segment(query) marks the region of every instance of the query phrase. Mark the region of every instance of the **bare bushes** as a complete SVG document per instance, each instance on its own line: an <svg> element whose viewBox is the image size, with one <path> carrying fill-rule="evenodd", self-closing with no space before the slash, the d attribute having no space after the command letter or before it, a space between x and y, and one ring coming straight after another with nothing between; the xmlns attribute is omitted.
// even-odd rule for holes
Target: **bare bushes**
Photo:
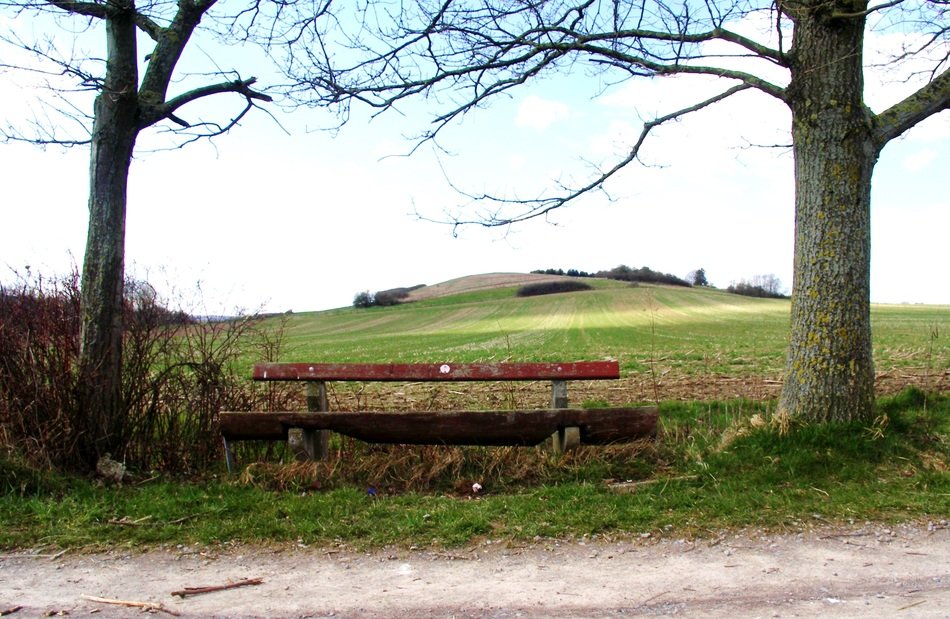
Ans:
<svg viewBox="0 0 950 619"><path fill-rule="evenodd" d="M125 306L125 334L123 346L123 406L126 416L122 453L110 454L132 469L185 473L202 470L221 459L216 416L221 409L284 408L296 394L286 389L260 388L248 382L248 359L276 357L282 344L282 324L267 330L257 317L199 322L182 312L168 310L147 283L128 282ZM16 285L0 289L0 443L33 464L63 469L84 470L86 463L77 452L82 413L77 404L76 363L79 347L79 302L78 275L56 280L18 276Z"/></svg>
<svg viewBox="0 0 950 619"><path fill-rule="evenodd" d="M79 304L78 273L57 280L27 275L15 274L17 282L11 287L0 287L0 436L5 446L14 445L27 459L42 465L72 466L80 464L73 461L75 437L74 425L76 381L75 370L79 347Z"/></svg>
<svg viewBox="0 0 950 619"><path fill-rule="evenodd" d="M757 275L752 278L751 281L741 280L737 283L733 281L727 288L727 292L740 295L760 298L787 299L788 295L784 294L781 282L775 275L770 274L766 275Z"/></svg>

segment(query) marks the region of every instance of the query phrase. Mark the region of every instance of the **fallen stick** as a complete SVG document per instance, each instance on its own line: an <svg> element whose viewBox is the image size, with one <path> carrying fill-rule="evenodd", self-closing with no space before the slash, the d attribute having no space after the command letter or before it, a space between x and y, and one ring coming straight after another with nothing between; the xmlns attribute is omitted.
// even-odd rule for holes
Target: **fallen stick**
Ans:
<svg viewBox="0 0 950 619"><path fill-rule="evenodd" d="M8 609L0 610L0 616L4 616L11 615L21 610L24 606L15 606Z"/></svg>
<svg viewBox="0 0 950 619"><path fill-rule="evenodd" d="M151 514L141 518L133 520L126 515L119 519L113 518L108 521L109 524L127 526L141 526L153 524L153 523L146 522L152 518Z"/></svg>
<svg viewBox="0 0 950 619"><path fill-rule="evenodd" d="M91 601L106 604L118 605L122 606L140 608L144 610L154 610L164 612L176 616L180 616L180 614L169 609L158 603L133 601L122 600L90 596L83 594L81 598Z"/></svg>
<svg viewBox="0 0 950 619"><path fill-rule="evenodd" d="M172 592L171 595L183 598L189 595L194 595L207 593L231 589L246 586L263 584L263 578L253 578L222 585L195 587L186 587L182 590Z"/></svg>
<svg viewBox="0 0 950 619"><path fill-rule="evenodd" d="M699 475L688 475L675 477L649 479L640 481L622 482L616 482L606 485L610 489L619 492L632 492L639 488L650 485L657 484L662 482L691 481L698 479Z"/></svg>
<svg viewBox="0 0 950 619"><path fill-rule="evenodd" d="M901 611L926 603L926 600L920 600L914 603L898 608L897 611Z"/></svg>
<svg viewBox="0 0 950 619"><path fill-rule="evenodd" d="M69 549L65 549L53 554L14 554L0 555L0 559L24 559L28 558L45 559L53 560L60 557L66 553Z"/></svg>

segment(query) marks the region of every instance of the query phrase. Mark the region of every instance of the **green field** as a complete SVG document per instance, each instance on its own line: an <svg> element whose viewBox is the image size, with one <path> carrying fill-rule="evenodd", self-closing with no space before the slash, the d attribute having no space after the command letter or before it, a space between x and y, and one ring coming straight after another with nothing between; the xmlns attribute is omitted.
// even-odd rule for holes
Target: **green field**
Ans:
<svg viewBox="0 0 950 619"><path fill-rule="evenodd" d="M285 338L275 360L321 362L559 361L616 358L622 363L623 381L585 381L610 384L606 393L578 396L578 405L590 397L618 404L658 399L660 422L656 440L611 446L584 446L557 459L544 446L511 448L424 446L371 446L335 435L328 460L293 464L286 449L241 452L238 460L248 465L238 477L224 476L220 467L186 482L143 471L126 487L102 487L85 478L63 477L31 466L14 457L0 458L0 548L114 548L161 544L282 543L425 546L452 546L489 538L521 541L594 535L704 536L715 530L750 526L781 531L799 531L815 525L845 526L861 521L943 521L950 512L950 344L950 306L878 306L873 308L874 347L879 379L897 381L878 402L875 421L806 426L773 416L771 399L780 378L788 329L789 301L746 298L715 290L660 287L597 280L590 291L518 299L512 287L444 296L388 308L348 309L268 317L263 325L273 344L281 327ZM382 384L378 393L396 394L393 405L427 410L474 394L494 408L525 396L510 385L435 389L414 395L409 385ZM353 391L333 397L356 397L360 406L375 395L353 385ZM261 348L250 343L241 366L260 359ZM771 390L740 391L737 386L768 382ZM631 492L617 492L615 482L635 481ZM643 378L663 383L664 389L633 384ZM472 497L472 482L483 484L484 493ZM676 375L687 388L668 390ZM725 384L727 389L708 391L709 384ZM571 385L572 398L584 387Z"/></svg>
<svg viewBox="0 0 950 619"><path fill-rule="evenodd" d="M384 308L346 309L287 315L286 342L280 361L335 362L464 362L513 360L524 361L558 361L612 358L620 361L623 372L643 372L651 362L680 374L720 374L728 376L777 375L782 371L789 325L789 301L749 298L711 289L631 285L615 281L593 280L594 291L519 298L512 287L454 295ZM899 368L942 370L950 366L950 306L874 306L873 310L874 352L879 372Z"/></svg>

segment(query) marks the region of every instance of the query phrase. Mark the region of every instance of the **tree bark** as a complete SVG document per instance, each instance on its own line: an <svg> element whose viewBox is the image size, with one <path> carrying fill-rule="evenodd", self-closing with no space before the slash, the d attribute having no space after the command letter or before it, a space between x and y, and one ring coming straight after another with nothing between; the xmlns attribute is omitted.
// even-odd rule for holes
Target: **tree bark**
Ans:
<svg viewBox="0 0 950 619"><path fill-rule="evenodd" d="M132 7L110 3L110 15L107 19L107 67L103 90L96 99L91 145L89 215L88 233L83 265L81 293L81 342L76 423L78 458L89 466L107 452L121 459L126 420L121 387L125 224L128 175L138 131L136 33Z"/></svg>
<svg viewBox="0 0 950 619"><path fill-rule="evenodd" d="M795 23L792 53L792 76L787 99L792 110L796 184L794 277L791 316L791 334L784 382L779 411L809 422L868 420L873 413L874 379L871 339L869 290L870 266L870 178L879 153L872 134L872 115L863 102L863 17L854 18L854 3L798 3L788 11ZM853 17L835 18L836 9Z"/></svg>

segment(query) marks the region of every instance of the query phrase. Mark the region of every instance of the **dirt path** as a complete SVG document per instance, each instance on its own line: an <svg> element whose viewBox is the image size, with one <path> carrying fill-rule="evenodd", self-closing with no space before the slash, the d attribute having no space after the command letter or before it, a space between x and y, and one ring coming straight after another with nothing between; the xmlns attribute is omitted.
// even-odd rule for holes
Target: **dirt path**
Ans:
<svg viewBox="0 0 950 619"><path fill-rule="evenodd" d="M542 541L524 546L485 542L469 548L446 551L384 550L366 554L337 549L236 547L181 548L137 553L67 554L54 558L13 553L0 558L0 613L20 607L13 617L37 617L65 613L72 617L126 617L141 614L141 609L90 601L86 596L153 603L186 617L573 617L642 616L735 617L950 617L950 533L945 522L922 527L900 526L890 529L874 526L844 530L825 530L793 535L729 534L710 540L624 540ZM224 584L251 578L261 578L263 584L180 598L170 593L188 587Z"/></svg>

